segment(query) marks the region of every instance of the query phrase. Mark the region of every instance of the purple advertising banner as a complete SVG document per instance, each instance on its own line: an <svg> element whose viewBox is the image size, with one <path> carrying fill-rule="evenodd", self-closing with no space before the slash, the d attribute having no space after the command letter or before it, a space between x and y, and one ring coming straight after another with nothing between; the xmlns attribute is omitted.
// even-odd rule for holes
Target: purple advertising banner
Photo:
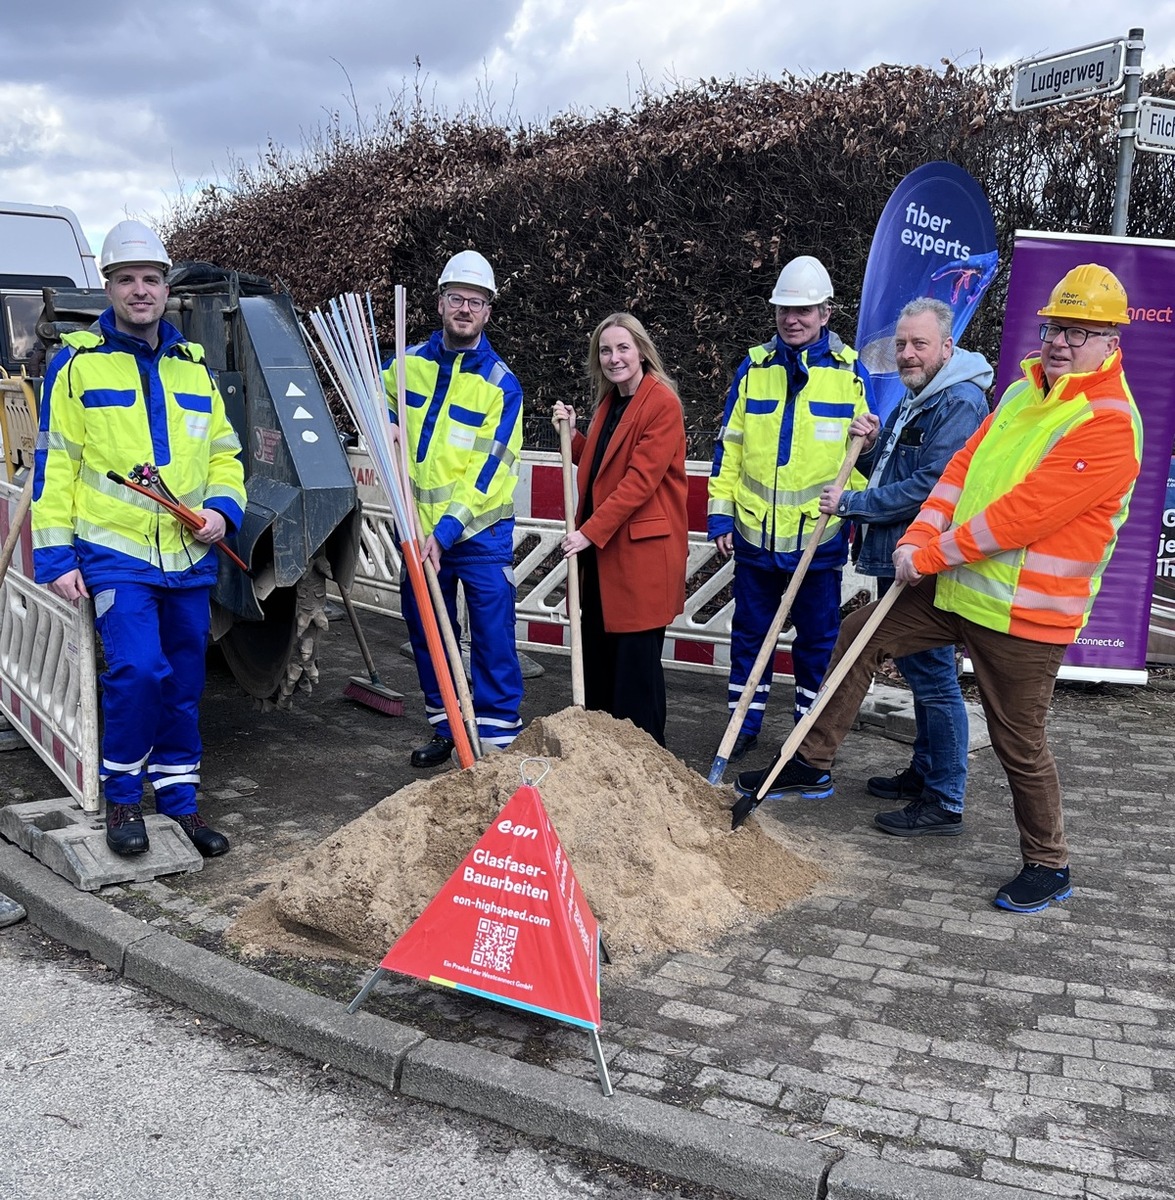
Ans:
<svg viewBox="0 0 1175 1200"><path fill-rule="evenodd" d="M1156 548L1160 534L1175 435L1175 406L1172 402L1171 365L1175 358L1175 283L1175 242L1017 231L1012 262L995 395L999 396L1020 375L1020 361L1040 351L1038 310L1045 305L1053 287L1068 270L1083 263L1098 263L1113 271L1125 286L1132 323L1122 329L1121 344L1125 374L1142 416L1144 431L1143 461L1128 513L1088 624L1066 655L1061 677L1144 680L1152 593L1156 571Z"/></svg>

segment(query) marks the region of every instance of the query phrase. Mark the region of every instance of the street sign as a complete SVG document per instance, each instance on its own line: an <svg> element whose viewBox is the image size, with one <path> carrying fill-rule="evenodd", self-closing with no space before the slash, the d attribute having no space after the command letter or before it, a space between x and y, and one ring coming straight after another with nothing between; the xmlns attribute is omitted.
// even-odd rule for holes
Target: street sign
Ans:
<svg viewBox="0 0 1175 1200"><path fill-rule="evenodd" d="M1013 110L1018 111L1116 92L1123 87L1126 46L1125 39L1119 38L1025 61L1016 64L1012 100Z"/></svg>
<svg viewBox="0 0 1175 1200"><path fill-rule="evenodd" d="M1175 154L1175 100L1140 95L1138 103L1138 117L1136 129L1136 145L1138 149L1164 153Z"/></svg>

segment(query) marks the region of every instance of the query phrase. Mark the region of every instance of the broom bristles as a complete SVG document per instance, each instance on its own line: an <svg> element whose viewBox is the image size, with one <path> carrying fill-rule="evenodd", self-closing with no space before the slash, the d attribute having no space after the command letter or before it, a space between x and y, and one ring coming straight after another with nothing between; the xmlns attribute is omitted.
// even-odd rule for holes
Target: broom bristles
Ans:
<svg viewBox="0 0 1175 1200"><path fill-rule="evenodd" d="M405 709L403 696L381 685L377 685L358 677L351 677L342 694L346 698L357 702L376 711L392 716L403 716Z"/></svg>

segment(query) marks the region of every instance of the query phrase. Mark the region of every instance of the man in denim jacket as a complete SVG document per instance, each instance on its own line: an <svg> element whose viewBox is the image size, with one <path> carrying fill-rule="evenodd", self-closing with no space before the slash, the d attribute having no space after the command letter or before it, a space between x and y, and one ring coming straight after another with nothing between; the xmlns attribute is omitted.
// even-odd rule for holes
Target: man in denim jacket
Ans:
<svg viewBox="0 0 1175 1200"><path fill-rule="evenodd" d="M857 467L870 478L866 491L845 491L830 485L822 491L820 510L866 526L857 570L878 577L880 596L891 587L895 573L892 558L897 542L921 507L949 460L989 414L985 391L992 384L993 370L981 355L955 347L951 335L953 312L944 302L926 297L913 300L900 313L895 336L896 363L907 392L878 434L878 418L868 414L853 421L851 433L869 438ZM957 677L954 648L946 646L897 659L897 665L913 691L916 733L912 763L894 777L876 776L868 780L867 791L883 800L908 801L904 808L875 815L875 826L898 837L961 834L967 772L968 720Z"/></svg>

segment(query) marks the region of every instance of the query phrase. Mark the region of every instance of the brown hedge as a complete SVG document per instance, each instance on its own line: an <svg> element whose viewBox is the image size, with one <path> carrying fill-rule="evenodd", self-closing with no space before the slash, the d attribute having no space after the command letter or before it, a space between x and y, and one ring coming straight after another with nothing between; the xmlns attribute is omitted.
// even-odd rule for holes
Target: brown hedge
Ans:
<svg viewBox="0 0 1175 1200"><path fill-rule="evenodd" d="M313 306L344 290L372 290L384 342L390 347L393 283L409 288L409 337L423 338L435 324L435 277L448 254L472 245L493 261L501 290L490 336L524 383L529 410L537 416L557 398L584 399L584 353L593 324L614 309L630 309L647 324L680 386L690 426L701 434L717 425L728 377L748 346L773 331L766 299L781 264L796 253L812 253L829 265L838 293L833 326L851 342L871 234L891 190L908 171L929 160L948 159L972 173L987 190L1005 254L1001 273L969 332L968 343L993 358L997 354L1011 236L1016 228L1107 233L1111 222L1117 154L1116 97L1015 114L1010 110L1010 68L880 66L865 72L746 81L712 80L599 113L561 115L545 124L506 128L471 112L450 119L408 104L348 132L337 119L296 152L270 144L254 166L237 165L232 187L208 187L173 211L163 232L174 256L204 259L281 280L301 306ZM1135 166L1129 232L1137 236L1175 237L1172 162L1166 155L1139 154ZM1144 94L1175 95L1175 72L1163 69L1144 79ZM541 440L542 420L535 421L531 440Z"/></svg>

